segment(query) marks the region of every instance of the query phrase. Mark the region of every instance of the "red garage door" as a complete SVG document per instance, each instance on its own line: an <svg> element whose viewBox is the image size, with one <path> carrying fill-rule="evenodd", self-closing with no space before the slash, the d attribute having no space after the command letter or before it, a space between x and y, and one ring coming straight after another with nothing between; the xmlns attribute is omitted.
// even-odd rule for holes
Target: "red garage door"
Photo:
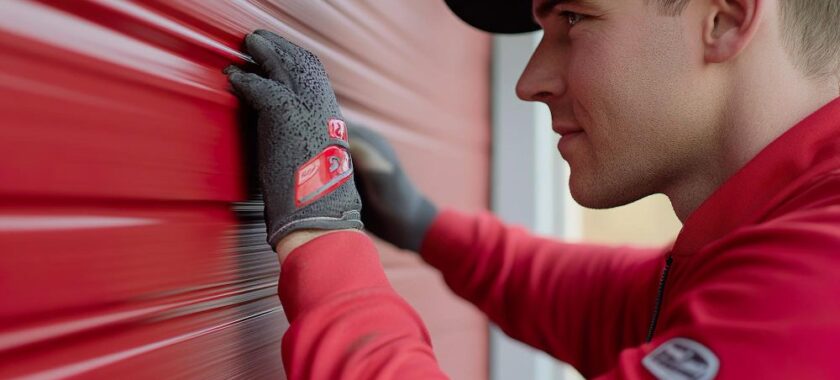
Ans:
<svg viewBox="0 0 840 380"><path fill-rule="evenodd" d="M259 27L273 30L318 53L327 66L348 118L368 125L392 139L416 182L438 202L474 210L487 204L489 136L488 89L489 39L468 29L447 12L442 1L346 0L233 0L229 1L173 0L126 1L110 0L1 1L0 9L0 378L27 376L45 378L122 376L172 378L282 378L279 343L287 324L276 296L277 261L265 243L260 205L246 185L253 173L248 140L239 134L236 99L230 94L220 68L245 58L236 51L245 33ZM415 257L382 246L383 260L395 287L418 309L431 330L442 365L454 379L486 378L486 321L469 306L451 297L436 274L421 266Z"/></svg>

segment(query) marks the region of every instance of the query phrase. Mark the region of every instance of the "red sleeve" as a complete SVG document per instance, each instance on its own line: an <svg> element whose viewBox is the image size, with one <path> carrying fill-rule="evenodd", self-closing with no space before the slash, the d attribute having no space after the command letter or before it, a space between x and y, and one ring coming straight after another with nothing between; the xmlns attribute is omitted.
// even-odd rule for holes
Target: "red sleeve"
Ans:
<svg viewBox="0 0 840 380"><path fill-rule="evenodd" d="M444 278L453 291L478 307L508 335L573 365L585 376L597 375L615 367L621 349L640 344L644 341L651 315L660 272L664 265L664 250L654 250L565 243L534 236L524 230L506 226L489 214L473 217L446 210L433 223L423 243L422 254L425 260L443 273Z"/></svg>
<svg viewBox="0 0 840 380"><path fill-rule="evenodd" d="M283 361L288 379L433 379L446 378L439 368L433 353L428 332L417 314L392 288L386 278L375 247L366 235L356 232L336 232L321 236L295 249L283 263L279 285L279 295L291 325L283 338Z"/></svg>

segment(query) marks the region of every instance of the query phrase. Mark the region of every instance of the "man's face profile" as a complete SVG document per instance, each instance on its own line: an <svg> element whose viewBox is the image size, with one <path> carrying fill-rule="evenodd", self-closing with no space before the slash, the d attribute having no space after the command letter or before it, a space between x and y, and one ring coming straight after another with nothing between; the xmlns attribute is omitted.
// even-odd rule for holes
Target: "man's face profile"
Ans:
<svg viewBox="0 0 840 380"><path fill-rule="evenodd" d="M584 206L597 208L618 207L657 192L664 192L709 160L705 147L715 138L715 127L719 124L714 83L705 74L702 24L685 22L697 18L690 7L678 16L664 14L654 1L636 0L534 0L534 16L545 32L520 80L516 91L522 99L544 102L550 108L554 130L561 134L560 152L571 168L570 186L573 197Z"/></svg>

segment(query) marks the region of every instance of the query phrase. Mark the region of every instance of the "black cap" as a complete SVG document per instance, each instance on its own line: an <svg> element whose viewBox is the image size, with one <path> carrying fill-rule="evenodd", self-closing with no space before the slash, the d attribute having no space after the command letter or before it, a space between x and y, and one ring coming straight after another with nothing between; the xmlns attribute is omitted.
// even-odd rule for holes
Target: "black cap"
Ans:
<svg viewBox="0 0 840 380"><path fill-rule="evenodd" d="M534 22L532 14L532 0L445 0L450 9L465 22L479 29L493 33L503 33L507 34L529 32L539 30L539 26Z"/></svg>

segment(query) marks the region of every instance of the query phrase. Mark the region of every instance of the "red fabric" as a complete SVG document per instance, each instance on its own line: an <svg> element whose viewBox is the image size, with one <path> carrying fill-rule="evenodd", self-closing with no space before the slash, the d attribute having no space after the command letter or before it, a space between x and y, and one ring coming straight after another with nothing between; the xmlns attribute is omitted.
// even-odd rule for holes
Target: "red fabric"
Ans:
<svg viewBox="0 0 840 380"><path fill-rule="evenodd" d="M690 338L708 347L721 361L717 379L745 379L840 378L840 362L834 356L840 345L840 98L797 125L765 149L716 192L690 217L671 251L569 244L533 236L521 229L507 227L490 215L468 216L444 210L428 231L422 251L423 258L442 272L451 289L480 308L508 334L575 366L586 376L607 379L651 379L641 360L658 346L674 337ZM284 340L284 361L289 378L441 378L423 323L387 283L370 240L356 232L327 234L295 250L283 265L279 292L292 324ZM657 332L651 343L644 343L659 278L667 254L674 257Z"/></svg>
<svg viewBox="0 0 840 380"><path fill-rule="evenodd" d="M395 379L404 374L411 374L409 378L426 379L446 378L439 368L431 348L428 332L417 314L393 289L388 282L371 239L362 233L349 231L327 234L296 248L282 264L278 293L291 324L283 339L283 362L288 379Z"/></svg>

